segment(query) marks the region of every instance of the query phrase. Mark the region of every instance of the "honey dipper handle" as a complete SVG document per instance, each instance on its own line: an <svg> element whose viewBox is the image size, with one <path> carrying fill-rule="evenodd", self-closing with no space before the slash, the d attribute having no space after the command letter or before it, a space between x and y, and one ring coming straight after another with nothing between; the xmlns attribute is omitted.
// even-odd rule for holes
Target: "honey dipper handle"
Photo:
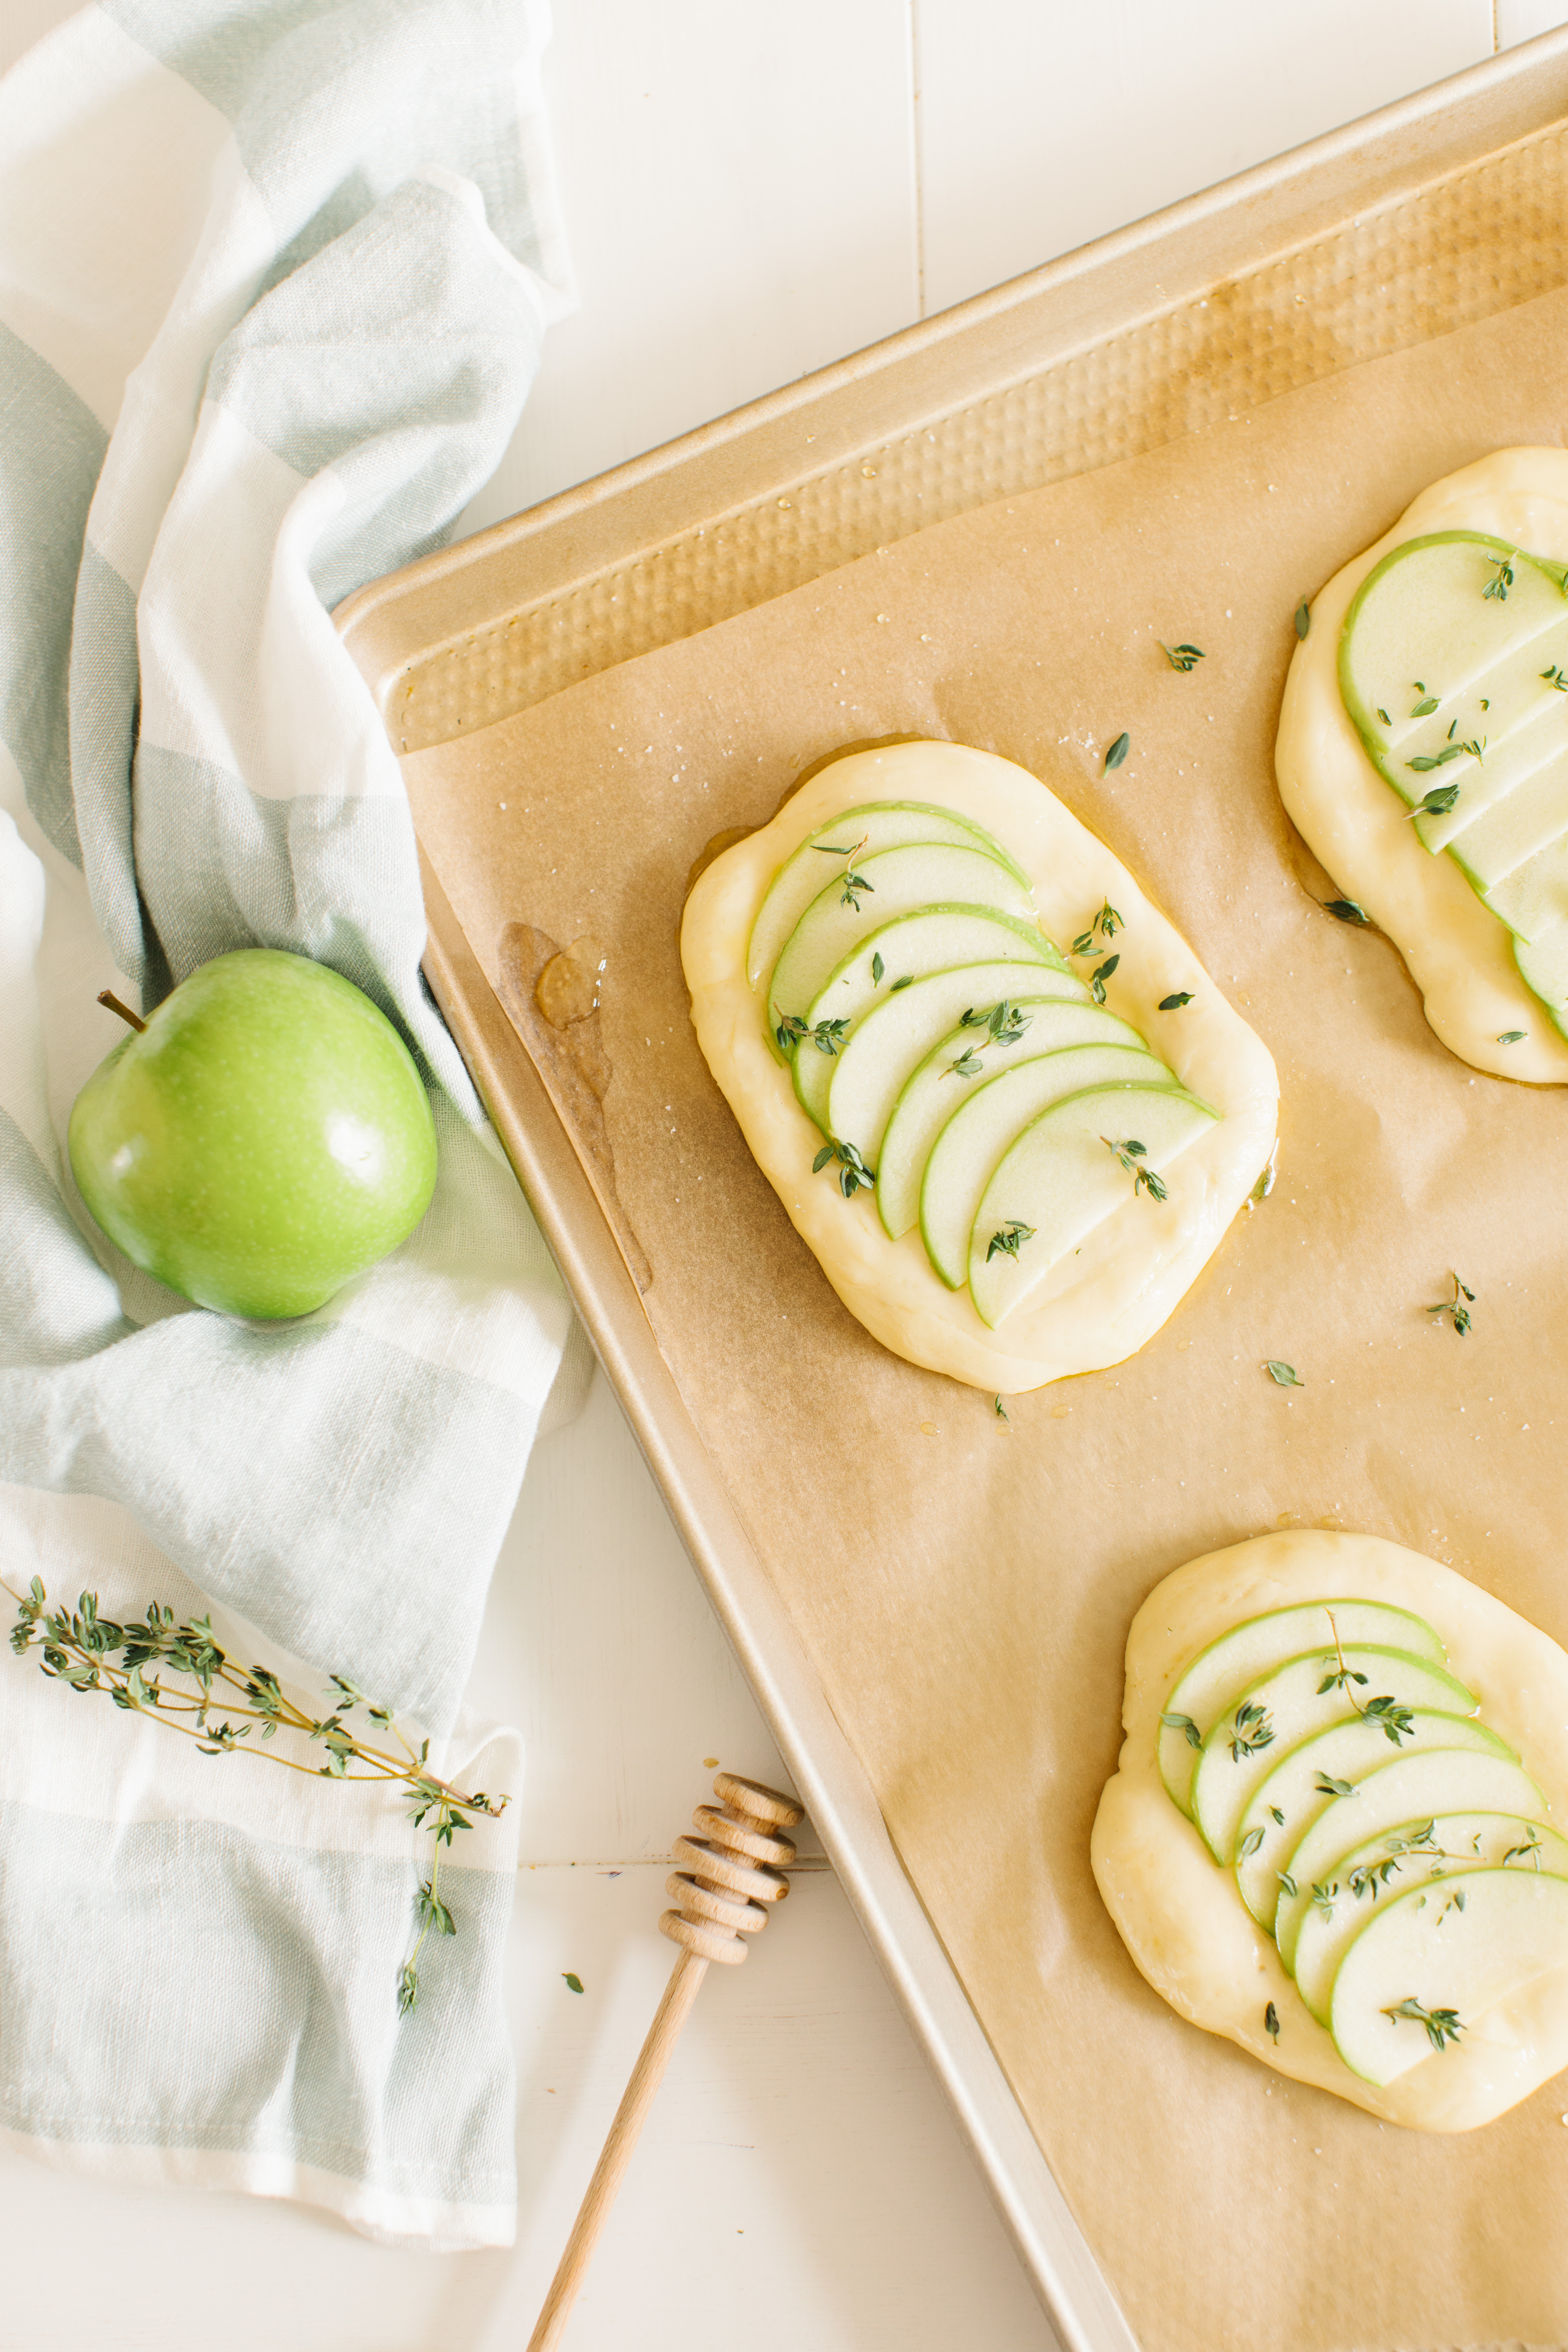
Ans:
<svg viewBox="0 0 1568 2352"><path fill-rule="evenodd" d="M605 2144L529 2346L528 2352L552 2352L559 2345L571 2311L656 2093L709 1962L692 1952L680 1949Z"/></svg>

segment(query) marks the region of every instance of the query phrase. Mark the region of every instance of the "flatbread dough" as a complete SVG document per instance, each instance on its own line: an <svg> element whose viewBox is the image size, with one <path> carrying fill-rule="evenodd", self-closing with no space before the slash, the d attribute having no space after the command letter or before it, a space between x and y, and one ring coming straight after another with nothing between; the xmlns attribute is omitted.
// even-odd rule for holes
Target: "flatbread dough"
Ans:
<svg viewBox="0 0 1568 2352"><path fill-rule="evenodd" d="M1452 858L1426 850L1396 796L1371 761L1342 702L1337 667L1342 625L1361 583L1389 551L1411 538L1447 530L1483 532L1526 551L1568 562L1568 452L1550 447L1501 450L1427 488L1385 536L1334 575L1312 604L1310 634L1298 646L1289 674L1276 749L1278 782L1288 812L1321 864L1395 944L1423 996L1426 1018L1443 1043L1472 1066L1495 1075L1540 1084L1568 1083L1568 1045L1517 971L1508 928L1479 898ZM1515 1045L1500 1045L1500 1035L1521 1029L1528 1034Z"/></svg>
<svg viewBox="0 0 1568 2352"><path fill-rule="evenodd" d="M1006 1395L1120 1361L1139 1349L1167 1318L1214 1251L1269 1159L1275 1137L1279 1087L1271 1057L1121 863L1029 772L994 755L942 742L917 742L843 756L808 779L769 825L724 853L700 876L687 903L680 947L699 1044L758 1161L843 1303L878 1339L908 1360ZM1083 930L1108 898L1124 917L1118 969L1107 984L1109 1009L1131 1023L1185 1087L1219 1109L1223 1117L1170 1166L1166 1203L1130 1197L993 1332L981 1321L966 1290L950 1291L932 1271L917 1230L889 1242L868 1192L847 1202L830 1175L813 1176L812 1160L822 1141L766 1042L764 998L745 979L746 949L754 918L775 871L804 839L845 810L879 799L913 800L950 808L989 830L1029 875L1043 927L1061 945ZM1194 1001L1181 1012L1160 1013L1161 998L1191 990Z"/></svg>
<svg viewBox="0 0 1568 2352"><path fill-rule="evenodd" d="M1231 1871L1214 1863L1196 1829L1167 1795L1157 1767L1158 1718L1179 1673L1201 1648L1243 1620L1291 1603L1344 1596L1393 1603L1426 1618L1447 1645L1450 1668L1479 1698L1481 1719L1512 1747L1548 1800L1554 1825L1568 1823L1568 1655L1549 1637L1454 1570L1380 1538L1303 1530L1266 1536L1197 1559L1163 1580L1139 1611L1129 1634L1122 1756L1101 1798L1091 1838L1091 1861L1100 1891L1134 1962L1154 1990L1184 2017L1237 2043L1279 2073L1331 2091L1384 2120L1430 2131L1464 2131L1493 2120L1568 2063L1568 1968L1544 1978L1469 2026L1461 2043L1427 2057L1384 2090L1363 2081L1343 2065L1327 2032L1310 2016L1269 1938L1243 1906ZM1277 2046L1264 2029L1265 2008L1272 2000L1281 2025Z"/></svg>

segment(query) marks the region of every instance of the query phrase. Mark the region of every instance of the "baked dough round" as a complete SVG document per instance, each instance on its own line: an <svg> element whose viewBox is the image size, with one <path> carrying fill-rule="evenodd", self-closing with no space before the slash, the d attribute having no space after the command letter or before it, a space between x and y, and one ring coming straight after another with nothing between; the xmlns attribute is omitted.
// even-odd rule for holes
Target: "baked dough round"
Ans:
<svg viewBox="0 0 1568 2352"><path fill-rule="evenodd" d="M1293 1603L1344 1596L1392 1603L1426 1619L1447 1646L1450 1668L1479 1697L1482 1720L1511 1746L1546 1797L1556 1826L1568 1822L1568 1655L1549 1637L1454 1570L1392 1542L1367 1536L1301 1530L1265 1536L1194 1559L1162 1580L1136 1614L1127 1643L1123 1746L1117 1772L1104 1790L1091 1835L1091 1863L1101 1895L1134 1963L1154 1990L1185 2019L1235 2042L1279 2073L1333 2092L1384 2120L1430 2131L1464 2131L1495 2119L1568 2063L1568 1968L1543 1977L1470 2025L1460 2043L1425 2059L1382 2090L1352 2074L1302 2001L1272 1942L1242 1905L1231 1871L1214 1863L1197 1830L1166 1794L1156 1761L1160 1714L1179 1673L1198 1650L1245 1619ZM1277 2045L1264 2028L1269 2001L1281 2023Z"/></svg>
<svg viewBox="0 0 1568 2352"><path fill-rule="evenodd" d="M1427 1020L1443 1043L1469 1065L1490 1074L1540 1084L1568 1083L1568 1044L1517 971L1508 928L1480 899L1451 856L1428 853L1416 836L1399 801L1370 760L1340 697L1338 657L1342 623L1361 583L1387 552L1411 538L1451 529L1482 532L1531 553L1568 562L1568 452L1552 447L1501 450L1428 487L1383 538L1337 572L1312 603L1310 634L1297 647L1289 674L1276 747L1278 782L1287 811L1321 865L1396 945L1422 996ZM1504 1047L1499 1036L1522 1029L1525 1038Z"/></svg>
<svg viewBox="0 0 1568 2352"><path fill-rule="evenodd" d="M1268 1160L1275 1137L1279 1085L1269 1055L1121 862L1034 775L997 756L943 742L915 742L845 755L809 778L769 824L721 855L698 879L685 909L680 948L699 1044L761 1167L841 1300L875 1338L904 1359L984 1390L1009 1395L1125 1360L1158 1330L1202 1269ZM747 983L746 950L754 918L775 872L803 840L844 811L882 798L936 803L980 824L1009 851L1030 878L1042 926L1059 945L1080 932L1108 898L1123 916L1119 967L1107 984L1109 1009L1131 1023L1184 1086L1223 1114L1170 1168L1166 1202L1130 1197L994 1331L982 1322L966 1290L950 1291L933 1272L917 1230L890 1242L868 1192L847 1202L829 1175L814 1177L811 1164L822 1140L766 1042L764 993ZM1162 1013L1159 1000L1180 990L1193 992L1184 1010Z"/></svg>

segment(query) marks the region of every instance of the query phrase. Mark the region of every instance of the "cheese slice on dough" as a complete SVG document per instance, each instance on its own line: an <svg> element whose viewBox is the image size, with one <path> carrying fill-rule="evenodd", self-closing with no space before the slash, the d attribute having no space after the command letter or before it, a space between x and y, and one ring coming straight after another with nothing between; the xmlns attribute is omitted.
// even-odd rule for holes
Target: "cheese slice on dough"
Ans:
<svg viewBox="0 0 1568 2352"><path fill-rule="evenodd" d="M1568 452L1547 447L1501 450L1427 488L1383 538L1335 574L1312 603L1310 632L1296 650L1288 679L1276 748L1277 775L1285 807L1310 848L1343 894L1360 904L1396 946L1423 996L1427 1021L1444 1044L1472 1066L1495 1075L1542 1084L1568 1083L1568 1044L1519 972L1508 928L1482 901L1452 857L1425 849L1396 795L1373 766L1342 703L1338 675L1339 645L1344 618L1363 581L1386 553L1411 539L1453 529L1479 532L1548 558L1568 562ZM1521 1030L1527 1034L1510 1045L1499 1039Z"/></svg>
<svg viewBox="0 0 1568 2352"><path fill-rule="evenodd" d="M1238 2044L1279 2072L1332 2092L1387 2121L1431 2131L1465 2131L1495 2119L1568 2063L1568 1968L1536 1979L1468 2025L1459 2043L1426 2056L1381 2090L1352 2072L1302 2000L1272 1941L1241 1904L1232 1872L1214 1863L1195 1828L1166 1794L1157 1764L1161 1709L1184 1666L1211 1642L1241 1622L1275 1610L1339 1596L1390 1603L1426 1620L1446 1644L1449 1667L1478 1696L1484 1723L1516 1751L1549 1803L1551 1823L1568 1825L1568 1657L1554 1641L1458 1573L1407 1549L1374 1537L1302 1530L1265 1536L1194 1559L1162 1580L1135 1616L1127 1643L1123 1747L1117 1773L1103 1790L1091 1837L1091 1862L1100 1894L1135 1964L1152 1988L1184 2018ZM1277 2044L1264 2024L1270 2003L1280 2027Z"/></svg>
<svg viewBox="0 0 1568 2352"><path fill-rule="evenodd" d="M755 1157L841 1300L878 1339L906 1360L984 1390L1009 1395L1125 1360L1160 1328L1208 1259L1268 1160L1275 1137L1279 1087L1270 1055L1120 861L1029 772L996 756L943 742L916 742L846 755L812 775L768 825L725 852L698 879L686 907L680 947L699 1044ZM990 832L1028 876L1042 927L1061 946L1086 929L1107 899L1122 914L1118 968L1106 984L1109 1010L1132 1024L1185 1087L1222 1115L1171 1167L1166 1202L1131 1196L1061 1261L995 1331L984 1327L965 1290L949 1291L932 1270L917 1230L890 1242L867 1191L846 1202L829 1171L814 1176L811 1163L824 1139L804 1112L765 1034L765 986L748 983L745 960L753 921L773 875L805 838L848 809L886 798L948 808ZM1185 1008L1162 1013L1161 998L1191 991Z"/></svg>

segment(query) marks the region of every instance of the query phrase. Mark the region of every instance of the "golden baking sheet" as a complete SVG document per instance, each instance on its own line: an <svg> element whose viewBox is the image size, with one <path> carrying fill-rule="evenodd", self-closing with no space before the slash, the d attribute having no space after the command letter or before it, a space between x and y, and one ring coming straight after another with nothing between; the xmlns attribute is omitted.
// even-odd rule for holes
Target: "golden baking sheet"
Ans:
<svg viewBox="0 0 1568 2352"><path fill-rule="evenodd" d="M642 1302L663 1357L877 1793L905 1864L1057 2176L1148 2352L1261 2345L1303 2352L1568 2341L1561 2084L1481 2134L1450 2141L1399 2133L1268 2073L1169 2013L1131 1969L1089 1878L1088 1827L1118 1746L1121 1642L1143 1593L1185 1557L1280 1524L1361 1527L1447 1559L1563 1639L1568 1618L1560 1570L1561 1095L1476 1076L1436 1044L1392 948L1321 911L1331 888L1291 835L1272 786L1270 749L1297 601L1390 522L1419 487L1501 443L1557 440L1568 404L1568 296L1554 294L1300 390L1152 453L967 513L405 764L425 853L492 990L516 991L515 954L590 939L605 963L595 1054L614 1206L652 1277ZM888 1356L841 1309L752 1162L692 1042L675 946L688 874L715 835L764 822L802 771L841 746L914 734L973 742L1033 769L1134 869L1277 1056L1282 1087L1280 1178L1157 1339L1131 1364L1013 1401L1005 1425L987 1400ZM1456 1266L1478 1296L1468 1339L1426 1315ZM1206 648L1191 676L1169 669L1159 639ZM1261 1371L1267 1356L1293 1362L1306 1386L1281 1391ZM1104 747L1126 729L1131 755L1107 777ZM573 1118L568 1075L546 1070L557 1107Z"/></svg>

